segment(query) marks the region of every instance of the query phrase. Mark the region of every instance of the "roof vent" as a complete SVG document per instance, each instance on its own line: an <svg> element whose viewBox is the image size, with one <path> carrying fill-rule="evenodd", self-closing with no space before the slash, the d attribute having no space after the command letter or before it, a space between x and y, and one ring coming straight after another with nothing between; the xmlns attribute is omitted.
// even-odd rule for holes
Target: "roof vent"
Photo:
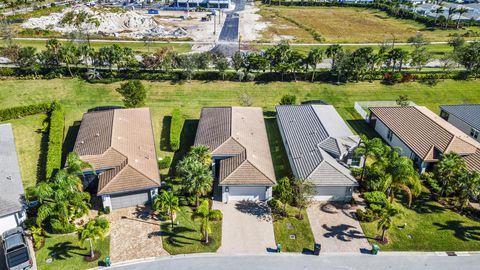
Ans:
<svg viewBox="0 0 480 270"><path fill-rule="evenodd" d="M100 135L101 134L97 133L96 132L95 137L99 137Z"/></svg>
<svg viewBox="0 0 480 270"><path fill-rule="evenodd" d="M86 143L82 140L82 141L79 142L82 144Z"/></svg>
<svg viewBox="0 0 480 270"><path fill-rule="evenodd" d="M7 176L6 179L8 180L12 180L12 176Z"/></svg>

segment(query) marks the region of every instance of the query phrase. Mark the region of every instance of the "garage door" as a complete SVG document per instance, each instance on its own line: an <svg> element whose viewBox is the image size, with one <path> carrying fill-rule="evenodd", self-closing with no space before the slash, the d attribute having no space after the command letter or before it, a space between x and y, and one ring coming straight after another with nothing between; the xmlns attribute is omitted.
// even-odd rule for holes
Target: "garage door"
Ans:
<svg viewBox="0 0 480 270"><path fill-rule="evenodd" d="M345 200L346 198L347 192L348 192L350 188L341 186L339 187L316 187L317 193L314 197L314 200L321 201L334 201Z"/></svg>
<svg viewBox="0 0 480 270"><path fill-rule="evenodd" d="M17 222L14 214L10 214L12 215L5 216L0 218L0 234L6 231L7 230L17 227ZM4 254L0 255L0 256L4 256L2 255Z"/></svg>
<svg viewBox="0 0 480 270"><path fill-rule="evenodd" d="M117 195L113 195L110 197L112 206L113 209L124 208L133 206L140 205L147 203L149 200L149 191L140 191L142 192L137 192L125 193Z"/></svg>
<svg viewBox="0 0 480 270"><path fill-rule="evenodd" d="M239 200L265 200L265 197L266 187L261 186L263 187L229 187L228 200L234 200L232 201Z"/></svg>

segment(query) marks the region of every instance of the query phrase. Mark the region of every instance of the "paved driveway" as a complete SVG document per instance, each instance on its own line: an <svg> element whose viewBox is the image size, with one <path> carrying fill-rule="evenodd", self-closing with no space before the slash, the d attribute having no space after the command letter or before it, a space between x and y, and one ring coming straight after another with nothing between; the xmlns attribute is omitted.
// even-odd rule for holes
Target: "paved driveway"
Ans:
<svg viewBox="0 0 480 270"><path fill-rule="evenodd" d="M307 210L313 234L316 242L321 244L321 252L360 252L370 248L370 245L365 237L358 221L351 215L355 212L355 208L348 209L342 209L342 207L336 207L332 204L318 203L313 203Z"/></svg>
<svg viewBox="0 0 480 270"><path fill-rule="evenodd" d="M246 201L240 201L236 202L232 201L227 204L219 202L214 202L213 208L221 210L223 214L222 233L222 244L217 253L227 254L240 253L248 253L252 254L265 253L270 249L275 248L275 242L272 219L270 210L266 204L262 202Z"/></svg>
<svg viewBox="0 0 480 270"><path fill-rule="evenodd" d="M110 234L111 238L110 245L110 255L112 262L117 262L136 259L169 255L163 249L162 240L160 234L160 222L151 218L149 208L144 206L133 207L114 210L107 216L110 222Z"/></svg>

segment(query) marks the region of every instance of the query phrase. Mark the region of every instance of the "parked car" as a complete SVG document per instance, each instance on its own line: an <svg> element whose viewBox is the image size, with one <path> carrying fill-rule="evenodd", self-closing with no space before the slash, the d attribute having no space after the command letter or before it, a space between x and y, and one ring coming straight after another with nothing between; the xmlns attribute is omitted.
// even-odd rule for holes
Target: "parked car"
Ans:
<svg viewBox="0 0 480 270"><path fill-rule="evenodd" d="M19 227L5 231L2 235L2 242L4 253L6 260L7 270L22 270L31 269L33 262L31 258L28 246L23 229L20 227Z"/></svg>

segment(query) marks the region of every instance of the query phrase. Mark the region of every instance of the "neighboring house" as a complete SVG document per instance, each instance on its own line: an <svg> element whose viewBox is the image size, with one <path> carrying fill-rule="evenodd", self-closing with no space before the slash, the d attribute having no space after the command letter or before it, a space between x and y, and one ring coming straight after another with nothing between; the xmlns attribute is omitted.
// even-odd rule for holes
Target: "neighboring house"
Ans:
<svg viewBox="0 0 480 270"><path fill-rule="evenodd" d="M24 192L21 175L16 149L13 132L11 124L1 124L0 127L0 234L8 230L21 225L26 218L24 199Z"/></svg>
<svg viewBox="0 0 480 270"><path fill-rule="evenodd" d="M276 184L276 180L268 140L262 109L251 107L208 107L202 109L198 128L195 139L195 145L204 145L208 146L212 154L213 163L212 167L215 180L214 187L214 194L218 194L217 199L221 195L221 200L226 203L230 201L243 200L269 200L272 196L272 186Z"/></svg>
<svg viewBox="0 0 480 270"><path fill-rule="evenodd" d="M385 141L393 147L401 147L403 155L411 158L419 167L421 172L431 168L441 157L445 153L454 152L464 157L468 169L480 171L480 144L468 136L460 130L423 106L409 106L407 107L373 107L369 108L371 112L370 123Z"/></svg>
<svg viewBox="0 0 480 270"><path fill-rule="evenodd" d="M224 9L228 9L230 6L231 1L229 0L175 0L173 5L172 6L179 8L186 8L193 9L197 7L202 7L206 8L219 9L217 8Z"/></svg>
<svg viewBox="0 0 480 270"><path fill-rule="evenodd" d="M353 159L353 152L360 142L360 138L353 134L332 105L288 105L286 106L277 106L277 120L279 128L293 173L295 177L312 181L316 185L317 193L314 198L318 200L346 200L351 199L353 188L359 185L348 169L349 165L360 166L362 161Z"/></svg>
<svg viewBox="0 0 480 270"><path fill-rule="evenodd" d="M157 163L156 152L150 112L149 108L138 108L136 109L119 109L89 112L84 114L75 144L74 150L82 160L88 162L93 166L95 170L86 169L83 181L85 189L102 197L103 206L112 209L128 207L148 203L157 195L160 184L160 178Z"/></svg>
<svg viewBox="0 0 480 270"><path fill-rule="evenodd" d="M480 142L480 104L461 104L459 105L444 105L440 106L441 111L440 114L441 117L474 139Z"/></svg>

